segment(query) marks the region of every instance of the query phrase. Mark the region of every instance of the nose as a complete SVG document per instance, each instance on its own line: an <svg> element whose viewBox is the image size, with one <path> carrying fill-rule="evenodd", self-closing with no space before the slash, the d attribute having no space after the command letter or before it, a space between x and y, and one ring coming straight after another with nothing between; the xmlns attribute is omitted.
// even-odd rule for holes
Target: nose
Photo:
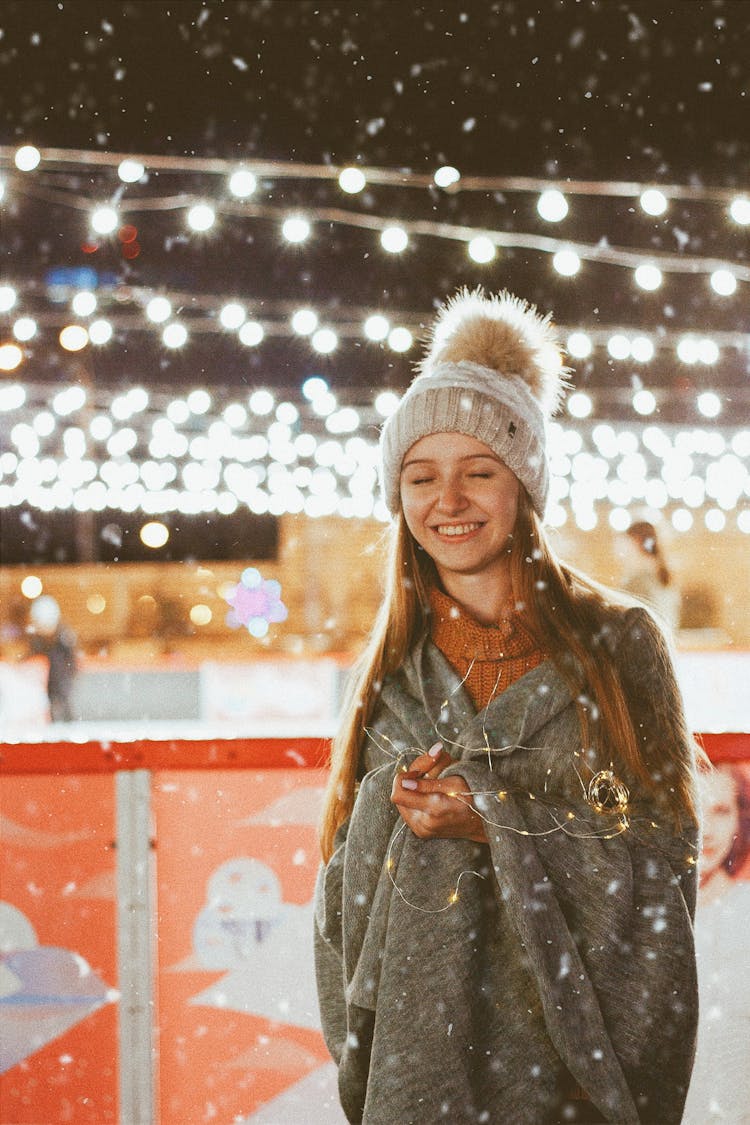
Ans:
<svg viewBox="0 0 750 1125"><path fill-rule="evenodd" d="M465 508L468 502L460 486L460 481L447 480L442 483L438 498L437 505L438 509L443 513L448 514L454 514L459 512Z"/></svg>

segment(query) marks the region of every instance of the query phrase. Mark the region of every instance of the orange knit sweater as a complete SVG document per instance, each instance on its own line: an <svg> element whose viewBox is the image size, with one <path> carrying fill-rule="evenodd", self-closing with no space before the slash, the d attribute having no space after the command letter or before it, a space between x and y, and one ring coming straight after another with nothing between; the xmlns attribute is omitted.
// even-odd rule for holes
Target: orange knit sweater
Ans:
<svg viewBox="0 0 750 1125"><path fill-rule="evenodd" d="M524 627L519 614L514 614L495 625L482 625L467 613L452 599L434 586L430 591L431 621L431 638L462 679L467 690L478 710L483 709L496 696L528 671L536 667L545 659L545 655Z"/></svg>

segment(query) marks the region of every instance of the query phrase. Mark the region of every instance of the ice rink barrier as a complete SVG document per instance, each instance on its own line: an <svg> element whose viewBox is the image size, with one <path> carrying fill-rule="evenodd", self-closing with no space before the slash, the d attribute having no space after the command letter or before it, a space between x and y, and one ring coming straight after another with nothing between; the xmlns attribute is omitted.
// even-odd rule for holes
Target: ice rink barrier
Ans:
<svg viewBox="0 0 750 1125"><path fill-rule="evenodd" d="M281 1125L339 1125L344 1121L335 1096L335 1074L319 1030L311 950L313 888L318 862L316 826L326 774L330 732L243 738L186 733L179 737L100 735L72 741L50 727L45 740L0 745L0 1027L0 1125L51 1125L55 1122L131 1125L195 1125L205 1122ZM702 735L708 755L717 763L750 763L750 733Z"/></svg>

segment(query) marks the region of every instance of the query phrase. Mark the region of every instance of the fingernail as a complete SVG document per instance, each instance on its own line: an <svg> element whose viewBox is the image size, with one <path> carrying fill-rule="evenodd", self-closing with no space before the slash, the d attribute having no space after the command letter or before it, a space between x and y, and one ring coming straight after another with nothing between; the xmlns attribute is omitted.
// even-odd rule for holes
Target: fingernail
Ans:
<svg viewBox="0 0 750 1125"><path fill-rule="evenodd" d="M418 784L416 780L407 778L403 778L401 782L402 788L409 790L416 790Z"/></svg>
<svg viewBox="0 0 750 1125"><path fill-rule="evenodd" d="M437 758L442 750L443 750L443 746L442 742L438 741L429 749L428 754L433 758Z"/></svg>

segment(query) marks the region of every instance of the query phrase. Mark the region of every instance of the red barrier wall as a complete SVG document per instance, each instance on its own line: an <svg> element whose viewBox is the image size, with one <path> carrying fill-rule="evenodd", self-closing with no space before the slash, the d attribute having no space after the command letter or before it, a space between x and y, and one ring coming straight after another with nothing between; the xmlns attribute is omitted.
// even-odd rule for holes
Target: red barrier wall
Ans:
<svg viewBox="0 0 750 1125"><path fill-rule="evenodd" d="M326 743L320 739L272 738L29 744L0 746L1 797L0 912L0 1125L50 1125L54 1122L103 1124L118 1121L118 1070L115 774L140 769L149 771L156 868L156 969L154 1026L158 1029L158 1119L161 1125L244 1122L334 1125L343 1121L332 1091L332 1068L318 1027L311 954L311 905L318 858L315 827L325 778ZM717 762L750 762L750 734L713 734L702 737L710 757Z"/></svg>

